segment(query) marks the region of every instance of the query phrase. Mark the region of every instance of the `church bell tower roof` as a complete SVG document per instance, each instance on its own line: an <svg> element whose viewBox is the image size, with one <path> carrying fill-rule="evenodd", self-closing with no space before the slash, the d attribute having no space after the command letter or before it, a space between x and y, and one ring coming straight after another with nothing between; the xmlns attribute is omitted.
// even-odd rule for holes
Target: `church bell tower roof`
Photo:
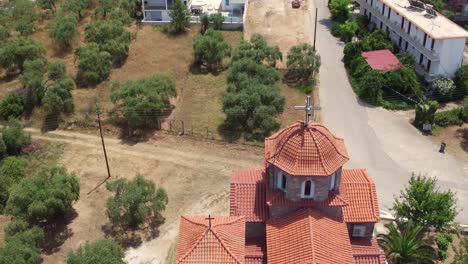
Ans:
<svg viewBox="0 0 468 264"><path fill-rule="evenodd" d="M306 126L304 122L298 121L292 125L281 130L270 137L265 139L265 157L266 161L293 176L328 176L334 173L345 163L350 160L343 139L336 137L324 126L318 123L310 123Z"/></svg>

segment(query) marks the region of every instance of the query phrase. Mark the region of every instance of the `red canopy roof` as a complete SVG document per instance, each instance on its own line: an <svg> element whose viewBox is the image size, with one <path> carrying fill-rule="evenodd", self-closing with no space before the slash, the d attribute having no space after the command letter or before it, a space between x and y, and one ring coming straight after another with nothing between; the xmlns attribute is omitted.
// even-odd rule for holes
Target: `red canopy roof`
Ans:
<svg viewBox="0 0 468 264"><path fill-rule="evenodd" d="M386 49L382 50L378 50L366 52L362 52L361 54L366 60L370 67L375 70L381 70L385 72L391 71L397 69L401 67L401 65L398 59L390 50Z"/></svg>

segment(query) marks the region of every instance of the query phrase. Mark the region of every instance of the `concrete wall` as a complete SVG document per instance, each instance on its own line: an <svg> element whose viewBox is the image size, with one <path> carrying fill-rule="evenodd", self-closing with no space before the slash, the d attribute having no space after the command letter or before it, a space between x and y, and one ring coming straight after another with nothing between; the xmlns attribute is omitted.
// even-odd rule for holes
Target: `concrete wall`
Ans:
<svg viewBox="0 0 468 264"><path fill-rule="evenodd" d="M255 222L246 222L246 226L245 233L246 231L245 237L248 238L261 237L265 237L266 235L266 226L264 222L257 223Z"/></svg>
<svg viewBox="0 0 468 264"><path fill-rule="evenodd" d="M350 237L352 237L353 231L353 226L356 225L362 225L366 227L365 236L366 237L372 237L374 228L374 223L347 223L348 231Z"/></svg>
<svg viewBox="0 0 468 264"><path fill-rule="evenodd" d="M455 76L456 71L461 67L463 60L464 49L465 43L465 39L446 39L443 41L441 41L440 58L440 66L437 73L435 74L440 75L447 76L451 78Z"/></svg>

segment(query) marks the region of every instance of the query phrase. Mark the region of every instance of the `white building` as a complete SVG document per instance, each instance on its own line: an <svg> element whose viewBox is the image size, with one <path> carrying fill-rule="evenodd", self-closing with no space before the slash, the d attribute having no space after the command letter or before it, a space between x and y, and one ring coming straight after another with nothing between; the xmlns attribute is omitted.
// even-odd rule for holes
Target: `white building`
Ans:
<svg viewBox="0 0 468 264"><path fill-rule="evenodd" d="M236 23L242 24L245 5L245 0L180 0L185 4L192 14L191 21L195 23L199 22L201 14L206 14L210 15L212 14L221 13L225 18L225 23L235 24ZM169 13L174 1L175 0L142 0L143 22L157 23L158 22L167 22L171 20Z"/></svg>
<svg viewBox="0 0 468 264"><path fill-rule="evenodd" d="M434 11L430 5L425 5L421 2L414 0L355 0L360 6L360 13L370 18L370 21L375 24L376 28L389 32L389 35L393 42L400 47L401 51L411 53L415 59L417 72L422 75L429 81L434 79L439 76L443 76L453 78L457 70L459 69L463 62L465 41L468 36L468 32L442 15Z"/></svg>

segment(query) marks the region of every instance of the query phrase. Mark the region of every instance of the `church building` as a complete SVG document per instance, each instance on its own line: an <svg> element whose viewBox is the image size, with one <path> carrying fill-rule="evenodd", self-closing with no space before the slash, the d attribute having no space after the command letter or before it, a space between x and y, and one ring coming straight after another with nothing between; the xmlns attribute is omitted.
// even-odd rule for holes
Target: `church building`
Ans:
<svg viewBox="0 0 468 264"><path fill-rule="evenodd" d="M317 123L308 123L308 114L305 122L299 121L288 127L265 139L264 167L232 172L230 186L230 216L181 216L179 237L177 249L176 264L206 264L213 263L232 264L291 264L295 263L372 264L385 264L385 257L373 236L374 224L379 221L379 208L375 186L366 169L343 169L343 165L350 159L343 139L336 137L324 125Z"/></svg>

